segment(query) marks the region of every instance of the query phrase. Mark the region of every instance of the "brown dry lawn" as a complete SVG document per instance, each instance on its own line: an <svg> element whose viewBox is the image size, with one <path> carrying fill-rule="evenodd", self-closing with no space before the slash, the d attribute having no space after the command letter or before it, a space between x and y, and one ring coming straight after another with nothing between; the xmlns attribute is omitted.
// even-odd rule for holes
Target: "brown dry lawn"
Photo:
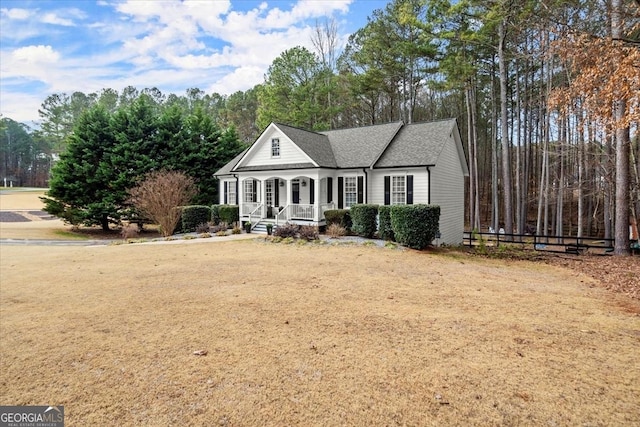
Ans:
<svg viewBox="0 0 640 427"><path fill-rule="evenodd" d="M640 320L637 301L597 288L594 279L565 268L530 262L479 259L456 255L355 246L278 244L213 238L178 243L83 247L0 246L0 404L25 405L64 404L68 426L111 425L224 425L235 426L274 425L640 425ZM192 354L198 350L208 351L206 357Z"/></svg>

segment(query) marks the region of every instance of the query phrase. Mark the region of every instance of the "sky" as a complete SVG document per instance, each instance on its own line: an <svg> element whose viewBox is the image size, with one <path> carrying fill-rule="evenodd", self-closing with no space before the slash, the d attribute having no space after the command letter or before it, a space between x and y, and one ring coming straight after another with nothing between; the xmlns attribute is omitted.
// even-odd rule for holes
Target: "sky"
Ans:
<svg viewBox="0 0 640 427"><path fill-rule="evenodd" d="M108 87L120 91L129 85L139 89L156 87L166 94L184 95L187 88L198 88L208 93L216 92L225 95L249 89L262 82L269 66L284 51L295 46L304 46L313 51L311 34L317 22L324 22L325 18L334 18L338 24L338 33L343 47L350 35L364 26L374 10L385 8L387 0L267 0L261 1L230 0L0 0L0 115L35 127L39 121L38 109L47 96L56 93L70 94L77 91L88 94Z"/></svg>

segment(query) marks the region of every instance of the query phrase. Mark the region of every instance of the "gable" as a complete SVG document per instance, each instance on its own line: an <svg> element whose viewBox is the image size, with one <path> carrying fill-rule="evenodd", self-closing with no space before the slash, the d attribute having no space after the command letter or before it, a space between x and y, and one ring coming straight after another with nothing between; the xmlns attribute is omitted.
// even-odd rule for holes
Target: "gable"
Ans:
<svg viewBox="0 0 640 427"><path fill-rule="evenodd" d="M336 161L337 167L342 168L356 168L371 167L374 162L395 137L398 132L403 126L403 122L393 122L387 124L367 126L363 127L327 131L321 133L327 136L330 142Z"/></svg>
<svg viewBox="0 0 640 427"><path fill-rule="evenodd" d="M308 155L284 132L277 125L272 123L263 132L247 151L233 169L233 171L275 169L287 169L293 167L318 167L317 163ZM278 155L273 155L272 150L272 142L274 139L278 141L279 149Z"/></svg>
<svg viewBox="0 0 640 427"><path fill-rule="evenodd" d="M455 119L441 121L412 124L404 126L393 141L381 155L373 167L377 168L431 166L436 165L446 144L453 144L464 175L469 175Z"/></svg>

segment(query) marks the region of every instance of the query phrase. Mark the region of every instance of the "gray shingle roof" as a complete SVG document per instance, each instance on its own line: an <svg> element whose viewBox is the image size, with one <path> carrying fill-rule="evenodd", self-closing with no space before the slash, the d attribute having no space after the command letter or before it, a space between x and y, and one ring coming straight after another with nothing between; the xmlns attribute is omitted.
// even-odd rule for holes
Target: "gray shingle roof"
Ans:
<svg viewBox="0 0 640 427"><path fill-rule="evenodd" d="M453 131L457 132L455 118L433 122L416 123L408 125L398 122L354 128L317 132L309 131L282 124L274 124L316 163L321 167L332 168L361 168L370 167L379 168L435 165L441 150ZM237 168L237 171L246 170L268 170L306 168L315 167L310 162L291 165L269 165ZM216 176L230 174L247 151L246 150L216 172Z"/></svg>
<svg viewBox="0 0 640 427"><path fill-rule="evenodd" d="M445 143L448 141L456 123L455 119L449 119L433 122L417 123L404 126L400 131L392 144L390 144L374 165L375 168L407 166L435 165L439 155Z"/></svg>
<svg viewBox="0 0 640 427"><path fill-rule="evenodd" d="M215 171L214 176L225 175L229 175L233 169L244 155L247 151L248 147L235 157L229 162L216 172Z"/></svg>
<svg viewBox="0 0 640 427"><path fill-rule="evenodd" d="M336 168L337 166L335 157L328 137L322 134L297 128L282 124L276 122L276 126L293 142L321 167Z"/></svg>
<svg viewBox="0 0 640 427"><path fill-rule="evenodd" d="M394 122L392 123L354 128L327 131L321 133L328 137L335 156L336 162L339 168L351 168L370 167L384 149L386 148L396 135L399 129L403 126L403 122Z"/></svg>

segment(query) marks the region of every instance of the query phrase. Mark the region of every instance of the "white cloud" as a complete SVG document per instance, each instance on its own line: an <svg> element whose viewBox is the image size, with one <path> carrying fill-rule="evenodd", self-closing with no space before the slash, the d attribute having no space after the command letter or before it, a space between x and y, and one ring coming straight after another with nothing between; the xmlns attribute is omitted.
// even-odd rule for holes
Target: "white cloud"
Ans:
<svg viewBox="0 0 640 427"><path fill-rule="evenodd" d="M48 45L38 45L36 46L28 46L16 49L12 53L13 58L20 63L27 64L39 64L54 63L58 61L61 55Z"/></svg>
<svg viewBox="0 0 640 427"><path fill-rule="evenodd" d="M10 118L13 120L30 125L39 119L38 110L45 99L38 95L4 91L0 99L0 113L4 117Z"/></svg>
<svg viewBox="0 0 640 427"><path fill-rule="evenodd" d="M1 14L13 20L24 20L29 19L34 13L31 9L15 8L8 9L3 7L0 11Z"/></svg>
<svg viewBox="0 0 640 427"><path fill-rule="evenodd" d="M57 14L53 13L45 13L41 18L41 22L47 24L57 25L64 26L74 26L74 24L72 20L65 18L59 17Z"/></svg>
<svg viewBox="0 0 640 427"><path fill-rule="evenodd" d="M74 18L80 20L86 19L86 13L80 9L74 8L66 8L68 9L63 9L45 13L41 15L40 20L42 23L46 24L70 27L77 26L73 19Z"/></svg>
<svg viewBox="0 0 640 427"><path fill-rule="evenodd" d="M0 68L3 77L2 88L3 94L2 113L17 120L25 121L24 116L10 115L8 111L26 111L30 108L37 119L37 106L51 93L80 91L90 93L108 87L120 91L128 85L139 88L156 87L166 94L172 93L183 94L186 88L195 87L223 94L246 90L262 82L269 65L285 50L300 44L312 50L311 35L316 19L348 12L352 0L307 0L289 3L264 1L247 10L234 9L231 1L173 0L156 1L136 0L117 2L99 0L99 4L106 12L93 15L77 8L39 10L17 9L1 9L2 23L11 22L12 34L27 34L26 29L48 38L30 42L27 46L8 48L4 41L9 37L17 38L3 31L3 50L0 54ZM9 104L19 100L22 95L12 91L28 86L47 89L36 96L36 107L18 107ZM64 41L59 41L62 35L69 37Z"/></svg>
<svg viewBox="0 0 640 427"><path fill-rule="evenodd" d="M208 91L224 94L231 94L240 91L247 90L248 87L252 87L262 82L264 78L264 70L262 67L254 66L244 66L237 68L232 72L225 75L213 84L209 86Z"/></svg>

